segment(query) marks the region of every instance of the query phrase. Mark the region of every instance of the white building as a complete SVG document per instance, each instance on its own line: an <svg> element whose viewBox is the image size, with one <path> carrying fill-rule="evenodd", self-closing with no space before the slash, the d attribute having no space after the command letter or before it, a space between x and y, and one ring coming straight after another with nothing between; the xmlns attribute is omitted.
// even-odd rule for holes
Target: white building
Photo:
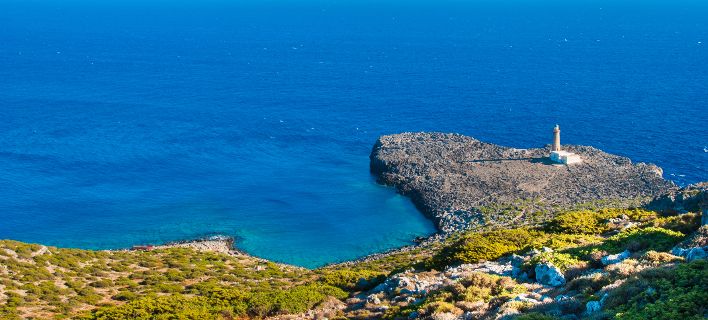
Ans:
<svg viewBox="0 0 708 320"><path fill-rule="evenodd" d="M566 151L561 151L560 138L560 130L557 124L553 131L554 135L554 139L552 149L550 156L550 159L554 162L568 165L572 164L581 163L582 159L579 155Z"/></svg>
<svg viewBox="0 0 708 320"><path fill-rule="evenodd" d="M578 163L582 162L582 158L578 155L567 151L552 151L550 155L550 159L555 162L558 163L566 164L566 165Z"/></svg>

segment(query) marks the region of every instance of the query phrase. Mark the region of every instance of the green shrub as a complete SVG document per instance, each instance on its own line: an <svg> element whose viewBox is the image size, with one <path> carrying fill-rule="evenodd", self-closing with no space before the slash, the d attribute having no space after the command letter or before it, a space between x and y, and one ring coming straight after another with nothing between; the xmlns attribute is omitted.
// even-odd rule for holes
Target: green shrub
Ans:
<svg viewBox="0 0 708 320"><path fill-rule="evenodd" d="M450 303L442 301L437 301L429 304L425 307L426 314L440 313L453 312L459 312L460 310Z"/></svg>
<svg viewBox="0 0 708 320"><path fill-rule="evenodd" d="M657 218L650 223L654 226L680 232L686 234L696 231L701 224L701 215L697 213L687 213L681 215Z"/></svg>
<svg viewBox="0 0 708 320"><path fill-rule="evenodd" d="M650 211L639 208L626 209L614 208L605 208L598 210L598 213L606 219L617 218L624 216L627 216L631 221L640 222L644 222L652 220L657 218L657 213L653 211Z"/></svg>
<svg viewBox="0 0 708 320"><path fill-rule="evenodd" d="M601 243L604 239L601 237L596 235L580 234L547 234L545 238L538 239L537 241L540 245L538 246L553 248L551 249L558 250L567 249Z"/></svg>
<svg viewBox="0 0 708 320"><path fill-rule="evenodd" d="M147 297L131 301L123 305L104 307L95 310L89 315L84 318L86 319L109 320L116 319L216 319L215 314L223 310L216 310L205 297L197 297L191 298L180 295L172 295L160 297Z"/></svg>
<svg viewBox="0 0 708 320"><path fill-rule="evenodd" d="M13 320L17 320L21 319L15 307L7 306L8 305L3 305L1 306L0 307L0 319Z"/></svg>
<svg viewBox="0 0 708 320"><path fill-rule="evenodd" d="M603 216L594 211L586 210L574 211L564 213L556 217L548 223L548 227L549 231L560 233L583 234L600 234L609 230L609 228L604 220Z"/></svg>
<svg viewBox="0 0 708 320"><path fill-rule="evenodd" d="M306 311L318 303L323 301L327 296L333 296L340 299L346 298L348 294L340 289L331 286L316 284L309 284L295 287L288 290L278 290L266 293L256 293L249 301L249 309L256 315L260 315L293 313L297 313ZM261 310L269 310L269 312L263 314Z"/></svg>
<svg viewBox="0 0 708 320"><path fill-rule="evenodd" d="M551 263L562 271L566 271L573 267L585 266L586 262L577 259L570 255L571 254L556 252L543 252L536 255L531 259L524 265L524 269L530 269L534 268L537 264L542 263Z"/></svg>
<svg viewBox="0 0 708 320"><path fill-rule="evenodd" d="M660 251L667 251L684 239L685 235L679 232L661 228L652 227L646 228L632 228L624 230L618 234L609 238L601 245L600 249L613 253L617 253L627 249L631 251L647 250Z"/></svg>
<svg viewBox="0 0 708 320"><path fill-rule="evenodd" d="M362 291L371 289L386 279L386 274L381 272L366 270L356 270L343 269L339 270L325 270L319 280L325 284L343 289L349 291Z"/></svg>
<svg viewBox="0 0 708 320"><path fill-rule="evenodd" d="M636 277L630 279L611 292L606 301L606 309L618 319L680 319L685 320L704 319L708 314L705 304L708 299L708 260L698 260L687 264L681 264L675 267L668 267L644 270Z"/></svg>
<svg viewBox="0 0 708 320"><path fill-rule="evenodd" d="M540 239L545 239L545 234L541 232L525 228L519 228L515 229L511 229L490 231L478 233L469 233L443 249L433 257L432 263L431 267L437 267L446 266L455 263L474 263L485 260L492 260L497 259L505 255L526 249L538 243Z"/></svg>
<svg viewBox="0 0 708 320"><path fill-rule="evenodd" d="M685 260L681 257L675 256L669 253L664 252L650 251L641 256L641 261L646 262L652 265L657 266L663 264L674 262L679 262Z"/></svg>
<svg viewBox="0 0 708 320"><path fill-rule="evenodd" d="M138 294L128 291L120 291L115 295L111 298L118 301L130 301L134 300L138 298Z"/></svg>
<svg viewBox="0 0 708 320"><path fill-rule="evenodd" d="M515 317L510 318L516 320L555 320L560 318L558 318L553 316L547 315L541 313L533 312L534 313L529 313L520 315Z"/></svg>
<svg viewBox="0 0 708 320"><path fill-rule="evenodd" d="M113 284L113 282L109 279L103 279L96 281L89 284L91 286L97 288L107 288L112 286Z"/></svg>
<svg viewBox="0 0 708 320"><path fill-rule="evenodd" d="M610 219L626 216L629 220L637 222L645 222L656 218L657 216L655 212L638 209L621 209L607 208L594 211L590 210L571 211L558 215L547 224L548 231L559 233L582 234L601 234L612 229L608 223Z"/></svg>
<svg viewBox="0 0 708 320"><path fill-rule="evenodd" d="M330 296L342 299L348 296L347 293L338 288L319 284L309 284L298 286L285 290L272 289L250 293L228 288L215 287L211 284L201 286L197 289L202 295L194 297L189 297L178 294L157 297L153 296L147 296L136 299L128 293L123 293L121 297L131 301L123 305L102 307L87 315L85 319L218 319L224 314L242 317L248 315L262 317L279 314L293 314L306 311Z"/></svg>

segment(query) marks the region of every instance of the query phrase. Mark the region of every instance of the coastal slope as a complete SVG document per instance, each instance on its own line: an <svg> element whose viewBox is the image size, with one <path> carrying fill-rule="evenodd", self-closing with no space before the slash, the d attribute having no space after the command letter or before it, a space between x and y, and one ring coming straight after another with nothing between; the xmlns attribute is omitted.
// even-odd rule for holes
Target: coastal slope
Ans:
<svg viewBox="0 0 708 320"><path fill-rule="evenodd" d="M371 155L371 170L380 183L396 187L399 192L412 198L415 204L426 214L432 218L442 232L446 233L489 224L513 225L540 222L545 220L553 213L563 208L586 205L599 206L607 205L618 206L618 202L635 205L675 187L673 183L662 178L662 170L653 164L634 163L628 158L610 154L589 146L563 145L564 149L580 155L583 159L582 163L568 166L555 164L549 160L549 148L518 149L487 143L459 134L433 133L402 133L380 137L373 148Z"/></svg>

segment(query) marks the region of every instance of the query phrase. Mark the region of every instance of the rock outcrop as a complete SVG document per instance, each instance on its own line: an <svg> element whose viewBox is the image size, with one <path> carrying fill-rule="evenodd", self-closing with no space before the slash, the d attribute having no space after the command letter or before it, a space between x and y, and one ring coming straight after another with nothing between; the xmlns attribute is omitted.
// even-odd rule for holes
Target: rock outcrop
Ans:
<svg viewBox="0 0 708 320"><path fill-rule="evenodd" d="M435 221L442 232L451 232L479 225L498 224L508 225L524 223L559 209L583 203L625 199L650 199L676 187L673 183L662 178L662 170L655 165L642 163L633 164L628 158L612 155L592 147L567 145L562 147L583 157L583 163L568 166L554 164L548 158L548 148L518 149L495 145L457 134L431 133L404 133L380 137L376 143L370 156L372 173L376 175L380 183L395 186L400 193L410 196L418 207Z"/></svg>
<svg viewBox="0 0 708 320"><path fill-rule="evenodd" d="M542 263L535 266L536 281L542 284L547 285L554 287L565 285L566 281L562 272L556 267L552 264L548 263Z"/></svg>
<svg viewBox="0 0 708 320"><path fill-rule="evenodd" d="M673 248L671 253L676 256L684 257L688 262L695 260L708 258L708 226L703 224L699 229L680 244Z"/></svg>
<svg viewBox="0 0 708 320"><path fill-rule="evenodd" d="M681 188L674 188L666 193L656 197L652 201L646 205L647 209L661 212L674 213L697 212L703 211L703 224L708 224L708 214L704 214L708 211L708 182L703 182L694 184Z"/></svg>
<svg viewBox="0 0 708 320"><path fill-rule="evenodd" d="M601 258L601 263L606 266L609 265L615 264L623 261L632 255L631 254L628 250L626 250L622 252L617 254L608 255L606 256Z"/></svg>

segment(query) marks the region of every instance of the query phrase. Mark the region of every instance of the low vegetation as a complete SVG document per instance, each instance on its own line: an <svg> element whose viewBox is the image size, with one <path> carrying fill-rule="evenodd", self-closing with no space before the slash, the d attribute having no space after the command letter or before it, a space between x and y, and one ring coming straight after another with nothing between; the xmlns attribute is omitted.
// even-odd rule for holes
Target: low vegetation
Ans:
<svg viewBox="0 0 708 320"><path fill-rule="evenodd" d="M609 294L606 304L608 309L605 313L618 319L705 319L708 315L708 308L706 304L708 298L708 260L698 260L690 263L667 267L648 269L630 278L616 289Z"/></svg>
<svg viewBox="0 0 708 320"><path fill-rule="evenodd" d="M257 318L305 312L330 299L359 299L358 293L367 291L382 283L390 276L406 270L433 274L453 266L494 260L507 256L536 250L536 254L521 267L533 279L534 265L544 262L552 264L565 273L569 283L562 290L577 294L560 308L577 316L584 312L584 303L600 300L602 290L609 292L600 318L637 319L703 319L708 313L704 305L708 298L708 263L701 261L688 262L667 252L677 244L687 239L699 226L700 214L665 216L639 209L582 209L559 214L548 223L532 226L461 233L444 241L353 263L347 263L311 270L272 263L246 256L236 256L178 248L143 251L93 251L56 248L5 240L0 242L0 319L46 318L113 319L223 319ZM512 298L533 292L534 287L510 278L474 272L423 295L414 293L410 302L382 302L388 307L372 313L365 307L339 315L354 319L382 318L403 319L414 313L420 316L443 312L458 314L465 312L523 312L516 319L550 319L555 315L545 309L560 303L556 302L539 307ZM630 258L613 266L603 267L598 260L605 255L626 251L632 252ZM604 268L603 273L586 275L593 268Z"/></svg>

